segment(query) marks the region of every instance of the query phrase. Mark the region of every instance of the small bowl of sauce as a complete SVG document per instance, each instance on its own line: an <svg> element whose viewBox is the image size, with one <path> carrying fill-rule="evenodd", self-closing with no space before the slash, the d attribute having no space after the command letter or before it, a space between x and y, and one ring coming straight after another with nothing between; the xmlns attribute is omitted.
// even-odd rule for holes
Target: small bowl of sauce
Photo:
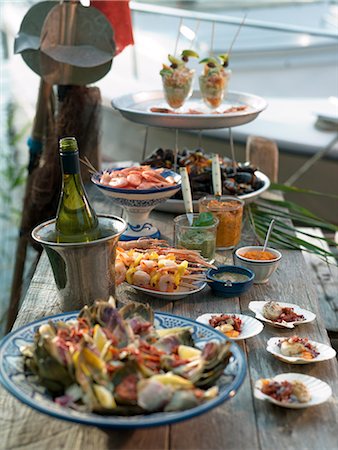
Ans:
<svg viewBox="0 0 338 450"><path fill-rule="evenodd" d="M240 254L241 257L252 260L259 261L267 261L274 260L276 259L276 255L266 250L249 250Z"/></svg>
<svg viewBox="0 0 338 450"><path fill-rule="evenodd" d="M249 246L247 247L242 247L237 249L235 253L235 264L252 270L255 274L255 278L254 283L259 284L267 283L270 277L276 270L283 255L278 250L271 248L267 247L264 252L262 246Z"/></svg>
<svg viewBox="0 0 338 450"><path fill-rule="evenodd" d="M217 296L218 295L227 298L236 297L247 291L252 286L255 275L253 271L244 267L241 267L233 265L226 265L213 269L209 269L207 272L207 279L208 284Z"/></svg>

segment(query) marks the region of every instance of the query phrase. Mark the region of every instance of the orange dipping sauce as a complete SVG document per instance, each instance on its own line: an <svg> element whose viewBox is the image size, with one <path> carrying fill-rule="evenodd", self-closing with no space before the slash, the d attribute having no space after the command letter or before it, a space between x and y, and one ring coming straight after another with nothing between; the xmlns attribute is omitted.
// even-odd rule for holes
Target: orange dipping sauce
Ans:
<svg viewBox="0 0 338 450"><path fill-rule="evenodd" d="M242 257L253 260L259 260L257 261L264 260L272 260L277 259L277 256L272 253L268 251L256 250L251 250L240 254Z"/></svg>

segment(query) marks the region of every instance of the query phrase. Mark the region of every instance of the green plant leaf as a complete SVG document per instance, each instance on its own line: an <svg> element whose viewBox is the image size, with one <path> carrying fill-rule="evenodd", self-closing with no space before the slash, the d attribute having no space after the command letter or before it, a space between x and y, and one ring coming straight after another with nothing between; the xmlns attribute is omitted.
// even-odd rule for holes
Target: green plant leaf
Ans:
<svg viewBox="0 0 338 450"><path fill-rule="evenodd" d="M276 190L284 192L295 193L301 193L313 195L322 196L335 199L338 199L338 195L334 194L327 193L323 193L316 191L303 188L301 188L293 186L289 186L282 184L275 183L271 183L269 190Z"/></svg>

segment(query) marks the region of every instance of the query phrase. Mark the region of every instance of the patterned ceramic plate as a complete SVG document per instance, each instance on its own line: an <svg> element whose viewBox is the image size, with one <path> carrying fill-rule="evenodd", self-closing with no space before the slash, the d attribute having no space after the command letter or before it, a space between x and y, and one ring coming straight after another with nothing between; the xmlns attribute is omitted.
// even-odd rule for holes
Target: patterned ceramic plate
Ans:
<svg viewBox="0 0 338 450"><path fill-rule="evenodd" d="M315 320L316 315L310 311L303 309L295 304L281 302L277 302L280 306L285 307L289 307L294 308L294 312L297 314L300 314L304 316L304 320L301 320L293 322L277 322L270 320L263 316L262 312L263 310L263 306L269 302L265 301L253 301L249 303L249 309L255 312L256 318L278 328L287 328L291 329L298 325L311 322Z"/></svg>
<svg viewBox="0 0 338 450"><path fill-rule="evenodd" d="M274 377L272 379L280 382L285 380L290 382L295 380L300 381L305 384L310 392L311 396L311 401L303 403L298 402L290 403L281 402L274 399L270 396L262 393L261 390L261 380L258 380L255 385L254 395L258 399L268 401L279 406L286 407L284 408L298 409L316 405L323 403L331 397L332 393L332 389L328 384L317 378L302 374L298 373L283 373Z"/></svg>
<svg viewBox="0 0 338 450"><path fill-rule="evenodd" d="M312 359L307 359L300 356L286 356L282 354L278 343L282 337L271 337L267 343L267 351L274 355L278 359L284 362L291 364L306 364L316 362L325 361L334 358L336 355L336 351L331 347L327 345L313 341L309 340L309 343L314 346L319 353L319 355Z"/></svg>
<svg viewBox="0 0 338 450"><path fill-rule="evenodd" d="M196 289L190 290L186 290L183 288L179 288L174 292L162 292L149 289L133 285L129 285L132 287L136 290L152 297L154 297L163 300L173 301L181 299L193 294L199 292L205 288L206 284L207 283L202 283L202 284L196 287Z"/></svg>
<svg viewBox="0 0 338 450"><path fill-rule="evenodd" d="M234 315L242 320L243 326L241 333L238 337L230 338L228 339L235 340L244 340L259 334L263 329L264 325L256 319L252 317L245 315L233 313L226 313L225 314ZM196 321L210 326L209 324L209 320L212 316L216 316L222 313L207 313L197 317Z"/></svg>
<svg viewBox="0 0 338 450"><path fill-rule="evenodd" d="M36 376L24 373L23 358L20 351L21 347L33 342L35 331L50 320L61 321L75 320L79 312L72 312L44 318L29 324L5 336L0 343L0 380L4 387L14 396L27 405L43 413L61 419L93 426L116 428L134 428L163 425L185 420L204 413L234 396L243 382L246 372L246 364L244 356L241 350L234 342L231 347L232 356L229 364L217 383L219 390L219 395L210 401L191 409L177 412L164 413L164 412L145 415L123 417L119 416L105 416L93 413L82 412L57 405L43 387L39 384ZM211 340L218 342L225 340L224 336L214 329L189 319L165 313L155 313L155 327L161 329L176 327L191 327L196 346L201 348Z"/></svg>

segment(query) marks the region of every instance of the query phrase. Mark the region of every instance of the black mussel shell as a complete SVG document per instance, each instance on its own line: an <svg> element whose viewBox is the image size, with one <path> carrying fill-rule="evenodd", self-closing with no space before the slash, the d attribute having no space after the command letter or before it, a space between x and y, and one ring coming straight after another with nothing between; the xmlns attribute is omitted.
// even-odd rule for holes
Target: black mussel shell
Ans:
<svg viewBox="0 0 338 450"><path fill-rule="evenodd" d="M238 172L243 172L254 173L257 169L258 168L254 166L249 162L242 163L240 162L237 164L238 168Z"/></svg>
<svg viewBox="0 0 338 450"><path fill-rule="evenodd" d="M223 184L224 189L226 189L229 193L233 194L237 194L239 190L238 184L233 180L235 179L226 179Z"/></svg>
<svg viewBox="0 0 338 450"><path fill-rule="evenodd" d="M235 174L234 178L237 183L242 183L251 184L254 178L252 173L246 172L239 172Z"/></svg>
<svg viewBox="0 0 338 450"><path fill-rule="evenodd" d="M252 186L254 190L257 190L263 187L264 186L264 182L261 180L256 179L256 181L254 182Z"/></svg>

